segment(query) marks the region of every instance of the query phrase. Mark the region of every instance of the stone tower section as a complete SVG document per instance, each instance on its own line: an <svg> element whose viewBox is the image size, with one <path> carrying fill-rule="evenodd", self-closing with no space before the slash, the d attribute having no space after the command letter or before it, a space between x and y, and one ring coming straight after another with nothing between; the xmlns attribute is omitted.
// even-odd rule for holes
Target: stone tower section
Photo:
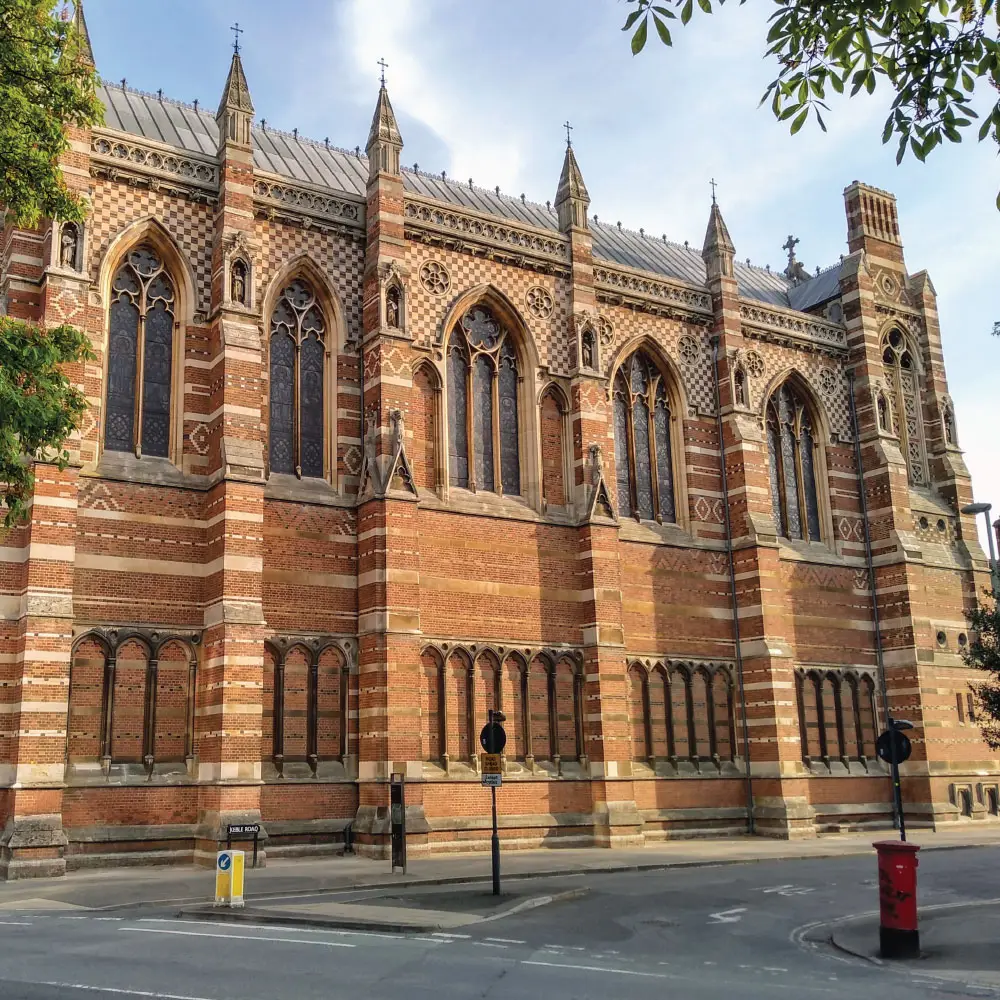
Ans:
<svg viewBox="0 0 1000 1000"><path fill-rule="evenodd" d="M211 367L209 412L213 415L207 428L210 488L206 496L207 546L214 564L204 586L203 730L199 744L199 836L195 852L209 861L224 840L228 822L260 821L261 694L264 647L261 538L264 519L264 467L262 435L263 356L255 277L261 254L254 236L252 122L254 109L240 53L234 51L217 112L219 192L215 214L211 262L210 323Z"/></svg>
<svg viewBox="0 0 1000 1000"><path fill-rule="evenodd" d="M895 198L890 193L856 182L844 191L850 252L841 273L841 293L858 418L875 574L875 597L879 610L889 713L915 723L914 756L908 767L903 796L932 818L957 819L956 797L940 759L953 744L941 728L954 724L954 698L964 699L965 680L948 669L960 665L958 637L976 589L986 586L986 562L977 539L974 520L960 511L972 498L970 478L962 460L944 369L934 290L926 271L910 277L906 269Z"/></svg>
<svg viewBox="0 0 1000 1000"><path fill-rule="evenodd" d="M408 314L410 283L404 256L404 196L400 160L403 143L383 76L368 138L367 237L363 278L362 393L363 455L358 492L359 806L356 827L363 850L378 854L385 848L385 814L390 776L396 772L412 777L420 775L419 729L413 709L418 699L419 633L419 537L416 528L416 490L407 452L412 433L406 428L412 397L412 338ZM422 840L420 785L415 787L407 805L417 848Z"/></svg>
<svg viewBox="0 0 1000 1000"><path fill-rule="evenodd" d="M74 622L73 590L80 458L88 449L76 432L68 440L70 464L64 469L42 459L34 464L35 486L26 523L8 532L2 543L17 568L16 601L0 619L0 705L5 733L0 736L0 873L10 878L64 874L66 838L62 821L69 674ZM9 228L4 232L5 278L0 287L7 314L51 328L66 323L86 329L94 313L84 268L87 224L47 219L31 230ZM59 159L66 186L88 206L91 194L89 130L71 125L66 130L69 147ZM70 57L82 60L86 68L93 69L93 55L81 1L76 2L72 29L77 47ZM76 386L89 390L86 365L71 365L66 373Z"/></svg>

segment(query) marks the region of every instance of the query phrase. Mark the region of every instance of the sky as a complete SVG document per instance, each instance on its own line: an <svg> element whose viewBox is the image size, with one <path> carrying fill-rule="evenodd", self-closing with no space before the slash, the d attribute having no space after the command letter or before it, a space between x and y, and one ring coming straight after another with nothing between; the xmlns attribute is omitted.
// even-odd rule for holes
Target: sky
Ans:
<svg viewBox="0 0 1000 1000"><path fill-rule="evenodd" d="M177 0L153 5L126 0L86 0L86 13L99 72L106 80L216 107L229 66L234 22L240 23L243 59L257 115L278 128L348 148L365 143L378 88L379 58L387 60L387 83L404 141L403 162L541 202L554 198L563 157L565 120L573 124L573 143L598 217L701 246L707 222L713 177L738 257L783 270L787 235L799 237L798 256L810 271L833 264L847 249L842 190L855 179L896 193L906 262L910 273L927 270L937 291L949 388L956 405L958 431L977 497L1000 506L1000 457L996 424L1000 339L990 335L1000 316L1000 214L994 206L1000 179L997 147L974 138L936 149L926 165L911 158L895 165L895 143L883 147L880 136L890 98L888 91L833 103L824 133L811 122L794 137L758 102L777 68L764 58L768 3L729 4L711 17L697 14L685 29L676 21L672 50L652 39L636 58L620 28L629 9L621 0L243 0ZM979 108L997 96L986 87Z"/></svg>

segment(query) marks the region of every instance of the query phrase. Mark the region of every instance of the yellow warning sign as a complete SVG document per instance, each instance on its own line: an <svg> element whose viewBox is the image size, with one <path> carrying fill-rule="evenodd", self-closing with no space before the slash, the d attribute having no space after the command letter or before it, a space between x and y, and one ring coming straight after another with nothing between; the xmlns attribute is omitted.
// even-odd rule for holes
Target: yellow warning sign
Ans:
<svg viewBox="0 0 1000 1000"><path fill-rule="evenodd" d="M244 903L244 851L226 850L218 853L216 871L216 883L215 904L234 907L242 907Z"/></svg>
<svg viewBox="0 0 1000 1000"><path fill-rule="evenodd" d="M502 758L500 754L494 754L484 753L480 755L481 770L481 774L486 775L502 775Z"/></svg>

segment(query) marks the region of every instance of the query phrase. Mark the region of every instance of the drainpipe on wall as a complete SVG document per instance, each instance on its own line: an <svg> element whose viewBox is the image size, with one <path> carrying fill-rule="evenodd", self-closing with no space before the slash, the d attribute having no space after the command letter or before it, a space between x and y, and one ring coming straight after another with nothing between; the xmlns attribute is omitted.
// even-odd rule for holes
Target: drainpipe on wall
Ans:
<svg viewBox="0 0 1000 1000"><path fill-rule="evenodd" d="M754 803L746 702L739 616L729 499L719 384L718 358L719 336L714 334L711 338L714 378L713 383L718 435L727 557L730 585L735 652L743 734L747 812L747 830L752 836L755 832Z"/></svg>
<svg viewBox="0 0 1000 1000"><path fill-rule="evenodd" d="M849 404L858 480L860 511L862 519L865 552L871 603L876 658L886 731L891 730L892 724L889 709L887 686L884 665L879 613L876 590L871 541L860 437L855 398L855 374L853 369L848 369L846 373L849 387ZM894 828L899 828L901 807L898 797L898 791L890 778L893 789L892 799L893 821Z"/></svg>

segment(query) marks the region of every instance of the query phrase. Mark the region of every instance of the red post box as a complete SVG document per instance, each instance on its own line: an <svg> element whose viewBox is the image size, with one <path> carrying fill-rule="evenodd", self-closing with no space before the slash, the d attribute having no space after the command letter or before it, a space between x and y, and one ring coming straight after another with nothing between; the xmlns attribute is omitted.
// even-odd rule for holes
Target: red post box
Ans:
<svg viewBox="0 0 1000 1000"><path fill-rule="evenodd" d="M916 874L918 845L900 841L882 841L873 844L878 854L880 918L880 953L882 958L893 959L916 958L920 955L917 906L917 881Z"/></svg>

